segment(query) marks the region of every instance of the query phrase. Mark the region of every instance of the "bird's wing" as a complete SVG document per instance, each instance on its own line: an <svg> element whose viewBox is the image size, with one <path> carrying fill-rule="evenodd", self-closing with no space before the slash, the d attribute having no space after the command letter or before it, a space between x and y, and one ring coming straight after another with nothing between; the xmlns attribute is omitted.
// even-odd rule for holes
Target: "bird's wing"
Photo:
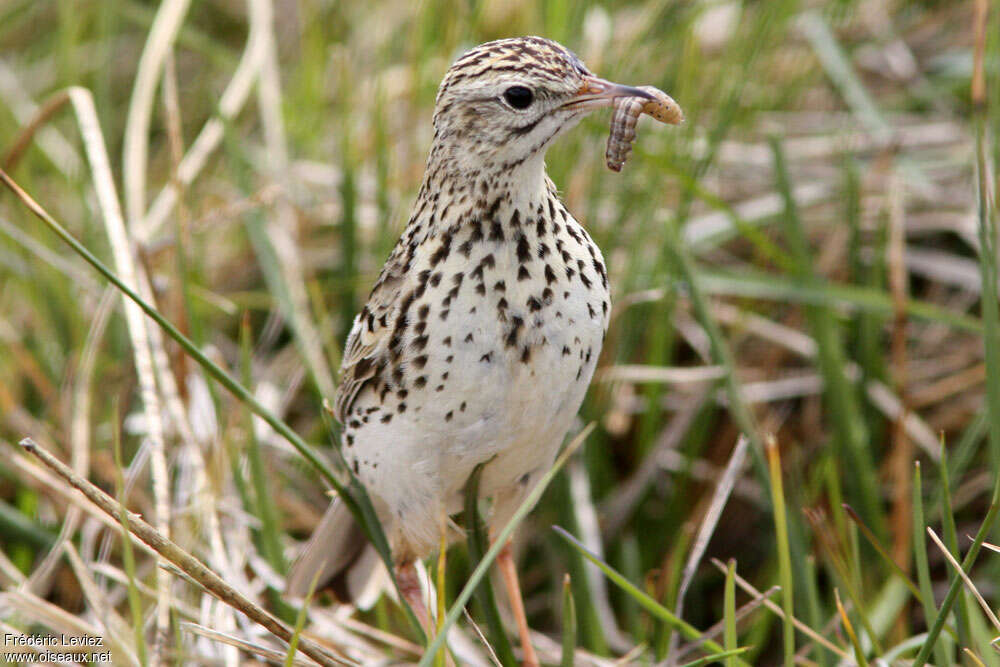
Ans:
<svg viewBox="0 0 1000 667"><path fill-rule="evenodd" d="M365 306L356 317L347 339L340 369L340 381L334 401L334 416L342 423L346 423L347 416L356 397L367 381L374 377L381 364L380 358L387 349L392 329L400 305L402 288L407 271L408 258L400 244L392 252L376 282Z"/></svg>

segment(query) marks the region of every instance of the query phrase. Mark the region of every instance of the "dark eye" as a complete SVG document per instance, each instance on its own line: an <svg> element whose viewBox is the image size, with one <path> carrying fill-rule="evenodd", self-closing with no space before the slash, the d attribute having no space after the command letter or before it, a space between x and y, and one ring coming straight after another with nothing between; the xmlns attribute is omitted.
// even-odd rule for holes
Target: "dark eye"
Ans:
<svg viewBox="0 0 1000 667"><path fill-rule="evenodd" d="M534 96L531 90L524 86L517 85L511 87L504 91L503 96L506 102L513 108L522 110L531 105Z"/></svg>

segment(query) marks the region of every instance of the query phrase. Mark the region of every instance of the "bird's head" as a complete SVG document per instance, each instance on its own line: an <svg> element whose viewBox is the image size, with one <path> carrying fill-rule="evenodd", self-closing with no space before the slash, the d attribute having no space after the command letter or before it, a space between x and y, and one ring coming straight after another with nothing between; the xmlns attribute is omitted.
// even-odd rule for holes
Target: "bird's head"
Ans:
<svg viewBox="0 0 1000 667"><path fill-rule="evenodd" d="M590 72L575 54L553 41L538 37L522 37L489 42L478 46L461 56L448 71L438 91L434 116L434 157L461 171L511 170L526 163L541 163L547 148L558 135L573 126L590 110L611 105L615 97L651 97L642 90L605 81Z"/></svg>

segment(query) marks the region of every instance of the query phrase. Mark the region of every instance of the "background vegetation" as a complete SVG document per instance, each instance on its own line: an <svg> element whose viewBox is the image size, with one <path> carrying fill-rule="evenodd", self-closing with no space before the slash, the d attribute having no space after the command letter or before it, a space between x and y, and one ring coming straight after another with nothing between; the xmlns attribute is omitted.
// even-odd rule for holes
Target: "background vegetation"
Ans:
<svg viewBox="0 0 1000 667"><path fill-rule="evenodd" d="M1000 129L1000 11L977 23L987 2L660 1L630 3L262 0L77 1L8 0L0 6L0 150L3 169L76 237L302 438L335 462L336 427L323 413L349 324L403 225L422 175L436 87L451 60L471 45L502 36L537 33L565 43L606 79L661 87L681 103L689 120L678 130L641 121L635 155L619 176L603 166L608 114L596 114L549 152L549 173L608 258L615 303L611 332L579 423L597 424L518 531L520 571L536 643L546 661L583 664L688 662L743 646L730 664L1000 664L994 610L1000 602L1000 553L992 552L1000 454L1000 355L994 198ZM288 646L123 538L115 521L85 503L17 443L27 436L166 533L243 594L355 664L419 660L421 642L395 604L384 598L368 611L317 603L302 617L278 596L287 563L323 512L325 484L293 448L131 305L6 189L0 210L0 632L89 634L108 637L119 663L236 664L256 654L282 662ZM452 656L459 664L491 664L479 625L501 658L509 650L479 600L450 634ZM476 562L462 544L450 550L441 590L451 606ZM971 573L964 585L924 528L930 527ZM608 578L586 557L583 547L621 575ZM42 117L32 143L22 143L23 127Z"/></svg>

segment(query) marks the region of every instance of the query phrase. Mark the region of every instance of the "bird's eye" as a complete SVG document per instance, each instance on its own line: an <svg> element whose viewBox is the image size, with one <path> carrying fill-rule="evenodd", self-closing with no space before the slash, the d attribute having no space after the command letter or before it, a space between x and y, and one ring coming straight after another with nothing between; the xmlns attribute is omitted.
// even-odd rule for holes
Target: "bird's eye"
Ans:
<svg viewBox="0 0 1000 667"><path fill-rule="evenodd" d="M530 106L533 101L534 96L531 90L524 86L517 85L511 87L504 91L503 97L510 106L516 109L523 110Z"/></svg>

